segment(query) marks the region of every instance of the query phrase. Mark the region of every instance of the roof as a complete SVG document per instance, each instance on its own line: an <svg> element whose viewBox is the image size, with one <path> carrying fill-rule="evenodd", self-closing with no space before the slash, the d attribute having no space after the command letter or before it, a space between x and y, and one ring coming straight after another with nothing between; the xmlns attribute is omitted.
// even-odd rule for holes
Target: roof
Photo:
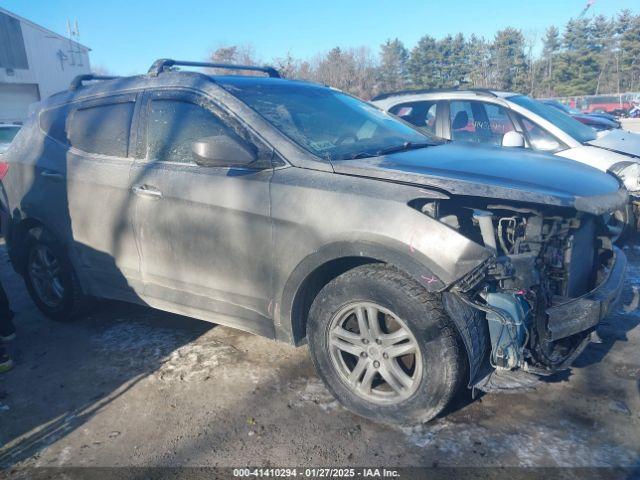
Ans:
<svg viewBox="0 0 640 480"><path fill-rule="evenodd" d="M240 87L249 86L261 86L266 85L270 86L275 85L296 85L302 87L316 87L325 88L324 86L319 84L302 80L298 80L281 78L274 78L259 76L233 75L213 75L208 77L216 83L226 86L236 86Z"/></svg>
<svg viewBox="0 0 640 480"><path fill-rule="evenodd" d="M93 82L92 75L81 75L72 81L69 89L58 92L42 101L41 105L45 108L70 101L106 94L115 94L162 86L201 88L203 82L220 87L232 94L234 86L240 89L248 87L273 86L279 85L302 89L329 88L322 85L306 81L258 76L232 75L207 75L201 72L185 70L168 70L156 75L145 74L132 76L112 77L97 76Z"/></svg>
<svg viewBox="0 0 640 480"><path fill-rule="evenodd" d="M407 90L385 93L376 96L370 101L378 101L394 97L428 94L451 93L460 93L473 94L481 96L485 96L505 98L516 95L518 93L500 91L482 88L471 88L465 89L451 88L449 89L423 89Z"/></svg>
<svg viewBox="0 0 640 480"><path fill-rule="evenodd" d="M54 36L62 40L73 42L74 44L87 50L88 52L92 49L63 35L57 33L33 22L5 9L0 6L0 12L16 19L23 23L27 24L51 36Z"/></svg>

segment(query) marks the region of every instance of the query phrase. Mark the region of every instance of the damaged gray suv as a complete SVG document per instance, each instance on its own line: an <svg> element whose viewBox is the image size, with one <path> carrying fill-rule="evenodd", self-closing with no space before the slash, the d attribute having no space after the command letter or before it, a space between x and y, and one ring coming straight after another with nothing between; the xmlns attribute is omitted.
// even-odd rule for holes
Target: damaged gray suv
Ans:
<svg viewBox="0 0 640 480"><path fill-rule="evenodd" d="M426 421L441 412L461 384L488 390L508 376L549 374L569 367L619 294L627 260L613 244L601 217L625 204L628 194L615 178L584 165L529 151L442 142L358 99L328 87L282 79L269 67L226 66L267 76L215 75L177 70L176 66L217 67L221 65L159 60L146 75L124 78L79 77L67 91L52 96L29 118L3 159L3 224L13 267L23 276L34 302L47 316L63 321L78 315L92 298L119 299L226 325L297 345L308 343L317 372L340 403L359 415L386 422Z"/></svg>

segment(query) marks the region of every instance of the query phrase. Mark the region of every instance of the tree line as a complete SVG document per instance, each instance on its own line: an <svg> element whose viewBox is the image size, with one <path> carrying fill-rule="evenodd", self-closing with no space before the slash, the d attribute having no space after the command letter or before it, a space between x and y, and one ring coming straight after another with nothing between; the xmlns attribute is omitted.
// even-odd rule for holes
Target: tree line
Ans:
<svg viewBox="0 0 640 480"><path fill-rule="evenodd" d="M589 18L570 19L562 29L555 26L548 27L542 36L510 27L500 30L490 40L474 35L466 36L461 33L438 39L426 34L410 49L398 39L390 39L383 43L376 53L367 47L347 48L337 47L308 59L297 59L288 54L271 61L285 77L308 80L333 86L368 100L378 93L405 89L428 88L478 87L520 92L539 97L584 95L640 91L640 16L625 9L611 18L601 15ZM211 61L250 64L262 64L252 47L231 45L218 48L209 55ZM542 49L537 49L538 42L542 42Z"/></svg>

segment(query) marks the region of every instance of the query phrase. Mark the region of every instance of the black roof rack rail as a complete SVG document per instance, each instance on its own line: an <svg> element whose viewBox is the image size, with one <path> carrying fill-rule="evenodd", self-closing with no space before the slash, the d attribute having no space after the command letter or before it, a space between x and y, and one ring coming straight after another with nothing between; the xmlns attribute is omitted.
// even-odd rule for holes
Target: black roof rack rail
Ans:
<svg viewBox="0 0 640 480"><path fill-rule="evenodd" d="M115 76L99 75L89 74L82 74L75 77L70 84L69 89L71 91L75 91L82 87L83 82L87 81L98 80L110 80L118 78L120 77Z"/></svg>
<svg viewBox="0 0 640 480"><path fill-rule="evenodd" d="M148 71L148 75L155 76L162 72L165 68L175 66L185 66L198 67L217 68L233 70L256 71L265 73L272 78L281 78L280 74L274 67L268 66L256 66L220 63L184 61L169 59L158 59L153 64Z"/></svg>
<svg viewBox="0 0 640 480"><path fill-rule="evenodd" d="M467 91L476 93L480 95L495 97L498 97L492 90L484 88L444 88L442 89L425 89L405 90L380 94L372 98L371 101L376 101L388 98L393 96L400 95L434 93L459 92Z"/></svg>

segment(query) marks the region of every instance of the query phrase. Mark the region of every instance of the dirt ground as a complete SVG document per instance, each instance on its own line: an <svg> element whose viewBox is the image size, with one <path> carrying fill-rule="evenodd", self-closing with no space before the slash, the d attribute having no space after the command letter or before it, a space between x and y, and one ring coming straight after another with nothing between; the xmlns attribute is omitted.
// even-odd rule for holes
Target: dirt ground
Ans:
<svg viewBox="0 0 640 480"><path fill-rule="evenodd" d="M15 309L18 339L9 346L17 367L0 378L0 467L51 466L341 466L640 466L640 310L626 313L621 305L601 327L602 344L591 344L568 373L554 377L531 392L484 396L472 402L469 391L462 392L445 415L427 424L401 428L376 424L353 415L336 403L315 375L306 347L297 348L208 323L124 304L106 303L88 318L69 324L59 324L42 317L28 297L21 279L12 273L4 249L0 250L0 275ZM632 304L632 286L640 283L640 245L626 248L630 261L623 304Z"/></svg>

